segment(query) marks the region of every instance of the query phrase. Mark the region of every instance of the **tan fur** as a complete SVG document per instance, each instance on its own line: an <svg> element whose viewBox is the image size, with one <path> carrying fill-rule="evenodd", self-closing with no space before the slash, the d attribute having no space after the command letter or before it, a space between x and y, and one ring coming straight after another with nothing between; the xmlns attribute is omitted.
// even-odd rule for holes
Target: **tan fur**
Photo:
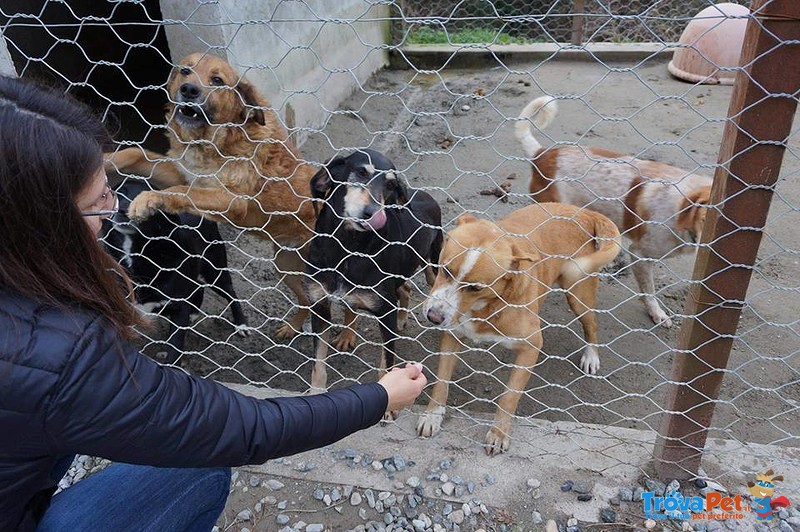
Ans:
<svg viewBox="0 0 800 532"><path fill-rule="evenodd" d="M535 162L532 167L532 178L530 187L530 191L534 199L539 202L560 202L557 189L549 176L557 175L558 155L557 150L540 150L534 158Z"/></svg>
<svg viewBox="0 0 800 532"><path fill-rule="evenodd" d="M108 168L151 177L156 184L169 187L164 190L141 193L131 204L128 215L133 219L147 218L157 210L174 213L189 212L247 229L272 242L276 248L276 266L303 306L308 304L298 272L304 272L303 256L307 251L307 244L312 236L315 218L310 197L309 182L316 169L303 161L267 102L250 83L222 58L197 52L184 58L173 71L167 85L171 102L167 108L170 148L166 158L139 148L124 149L108 156ZM204 103L211 111L211 123L195 128L183 127L176 117L176 102L181 84L192 82L202 90ZM279 337L288 338L298 332L309 311L301 308L278 332ZM299 248L299 252L289 249L280 251L280 247ZM215 86L218 77L224 86Z"/></svg>
<svg viewBox="0 0 800 532"><path fill-rule="evenodd" d="M646 208L641 201L641 196L644 186L644 180L639 177L634 177L631 181L624 199L624 205L622 229L626 235L635 240L640 240L647 229L647 225L643 223L649 219L649 215Z"/></svg>
<svg viewBox="0 0 800 532"><path fill-rule="evenodd" d="M440 346L440 360L437 378L426 413L420 419L417 429L420 436L431 436L439 429L448 393L448 385L457 361L453 353L459 349L461 338L504 344L516 351L516 361L506 391L499 400L494 425L486 436L486 452L492 455L508 449L512 418L543 343L538 311L551 287L557 283L565 289L570 306L581 322L588 345L580 364L586 372L595 373L599 365L595 347L598 343L596 318L593 311L598 283L596 273L601 267L614 259L621 249L620 235L614 223L598 213L558 203L541 203L516 210L497 224L467 214L459 218L457 227L448 233L440 258L441 268L423 308L425 316L432 312L445 317L442 325L445 329Z"/></svg>
<svg viewBox="0 0 800 532"><path fill-rule="evenodd" d="M633 268L645 306L652 320L665 326L671 326L671 321L656 299L653 275L653 260L660 260L673 253L680 253L694 249L685 245L700 240L711 189L711 178L692 173L660 162L643 160L600 148L568 145L542 148L531 132L529 121L541 129L552 123L557 111L553 98L544 95L526 105L516 126L516 135L532 165L530 192L536 201L555 200L595 210L611 219L632 242L630 250L635 260Z"/></svg>
<svg viewBox="0 0 800 532"><path fill-rule="evenodd" d="M679 229L695 231L693 232L700 236L705 219L706 210L700 207L709 203L711 190L708 186L703 188L695 190L682 200L676 224Z"/></svg>

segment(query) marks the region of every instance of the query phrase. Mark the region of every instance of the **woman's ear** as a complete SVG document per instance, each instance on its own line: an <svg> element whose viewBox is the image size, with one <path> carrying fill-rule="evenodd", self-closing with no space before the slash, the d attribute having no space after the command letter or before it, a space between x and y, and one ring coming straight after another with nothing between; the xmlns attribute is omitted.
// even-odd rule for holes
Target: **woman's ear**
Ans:
<svg viewBox="0 0 800 532"><path fill-rule="evenodd" d="M265 125L265 116L261 101L255 88L250 82L242 78L236 86L236 90L241 96L246 107L244 118L248 120L254 120L261 125Z"/></svg>

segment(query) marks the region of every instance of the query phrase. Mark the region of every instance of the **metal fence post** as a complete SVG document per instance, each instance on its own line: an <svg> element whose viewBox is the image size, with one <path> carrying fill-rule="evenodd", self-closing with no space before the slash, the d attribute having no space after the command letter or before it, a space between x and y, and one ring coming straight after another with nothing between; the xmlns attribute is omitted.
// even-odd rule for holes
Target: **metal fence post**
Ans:
<svg viewBox="0 0 800 532"><path fill-rule="evenodd" d="M691 478L697 472L738 324L770 205L796 108L800 80L800 3L793 0L753 0L752 17L748 22L741 58L742 71L737 72L710 202L719 208L709 211L694 269L693 280L685 306L686 319L681 329L672 369L671 388L654 453L655 465L660 478Z"/></svg>

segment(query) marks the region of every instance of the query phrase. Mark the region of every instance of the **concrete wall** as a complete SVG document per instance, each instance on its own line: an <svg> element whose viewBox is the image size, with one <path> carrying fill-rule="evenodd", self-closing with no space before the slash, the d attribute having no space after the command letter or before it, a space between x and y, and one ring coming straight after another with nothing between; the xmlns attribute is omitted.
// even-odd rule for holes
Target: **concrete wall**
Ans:
<svg viewBox="0 0 800 532"><path fill-rule="evenodd" d="M2 38L0 38L0 75L17 76L16 71L11 58L9 54L6 41Z"/></svg>
<svg viewBox="0 0 800 532"><path fill-rule="evenodd" d="M298 128L294 135L295 142L300 146L307 136L303 128L321 129L334 109L375 71L388 64L388 55L385 46L388 36L388 7L383 5L369 5L361 0L340 0L336 2L317 0L302 2L220 0L216 3L202 3L183 0L160 0L172 59L176 62L193 51L209 51L224 57L258 87L290 129Z"/></svg>

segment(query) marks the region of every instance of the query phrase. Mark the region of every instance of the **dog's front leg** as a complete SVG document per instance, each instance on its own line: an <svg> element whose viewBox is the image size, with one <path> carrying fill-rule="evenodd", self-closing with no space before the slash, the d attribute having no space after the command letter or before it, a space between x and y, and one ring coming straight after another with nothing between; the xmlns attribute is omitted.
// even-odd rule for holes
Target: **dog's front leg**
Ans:
<svg viewBox="0 0 800 532"><path fill-rule="evenodd" d="M326 391L327 387L327 377L326 360L330 347L329 342L331 323L331 314L330 301L326 298L317 302L311 309L312 317L312 330L314 334L315 354L315 364L312 371L311 386L310 393L320 393Z"/></svg>
<svg viewBox="0 0 800 532"><path fill-rule="evenodd" d="M131 220L138 221L147 219L160 210L168 213L177 214L187 212L216 221L235 225L241 227L251 227L245 223L249 201L227 190L216 188L207 188L183 186L174 186L162 191L145 191L136 196L131 203L128 210L128 216Z"/></svg>
<svg viewBox="0 0 800 532"><path fill-rule="evenodd" d="M344 352L349 352L355 347L357 339L357 335L355 331L355 323L357 319L356 313L351 309L349 305L345 304L344 311L344 329L342 330L334 341L334 346L337 351Z"/></svg>
<svg viewBox="0 0 800 532"><path fill-rule="evenodd" d="M277 328L275 334L277 340L288 340L301 332L304 322L308 316L311 303L303 283L305 276L305 260L300 250L283 248L276 245L275 267L283 276L282 280L295 294L299 307L287 322Z"/></svg>
<svg viewBox="0 0 800 532"><path fill-rule="evenodd" d="M391 368L395 364L396 356L395 345L397 337L397 309L393 306L383 305L376 313L379 317L383 342L379 370L379 379L383 377L387 372L387 368ZM384 415L383 422L394 421L399 415L399 411L389 411Z"/></svg>
<svg viewBox="0 0 800 532"><path fill-rule="evenodd" d="M641 251L632 246L631 251L634 258L634 262L632 268L640 290L642 300L651 319L655 324L659 324L668 328L672 326L671 320L661 306L655 295L654 272L654 265L651 259L641 255Z"/></svg>
<svg viewBox="0 0 800 532"><path fill-rule="evenodd" d="M493 427L488 431L485 441L485 451L490 456L507 451L510 444L510 437L512 430L512 421L522 393L525 389L538 358L542 344L542 335L537 324L537 332L527 340L522 340L516 349L515 363L505 391L499 400Z"/></svg>
<svg viewBox="0 0 800 532"><path fill-rule="evenodd" d="M417 424L417 432L420 437L431 437L440 431L442 423L449 391L449 384L459 360L456 353L462 345L455 336L448 332L443 332L440 345L439 361L437 371L437 380L433 388L430 400L425 412L420 417Z"/></svg>
<svg viewBox="0 0 800 532"><path fill-rule="evenodd" d="M105 172L116 172L144 177L151 179L156 188L165 188L185 184L185 178L183 173L175 162L168 159L163 155L137 147L131 147L105 154Z"/></svg>
<svg viewBox="0 0 800 532"><path fill-rule="evenodd" d="M166 350L157 352L157 359L160 363L173 365L177 362L184 350L185 340L186 334L190 324L191 318L192 305L185 299L178 299L180 300L168 302L164 315L169 323Z"/></svg>
<svg viewBox="0 0 800 532"><path fill-rule="evenodd" d="M242 336L249 336L251 332L246 315L243 310L242 305L236 294L233 284L230 272L227 268L227 255L225 252L224 244L218 243L221 249L222 257L219 268L209 262L206 264L207 276L204 275L206 282L211 286L212 290L222 297L229 305L233 316L233 323L237 335Z"/></svg>
<svg viewBox="0 0 800 532"><path fill-rule="evenodd" d="M398 299L397 326L397 330L400 331L404 330L407 324L411 290L409 282L405 282L397 288L396 292Z"/></svg>

